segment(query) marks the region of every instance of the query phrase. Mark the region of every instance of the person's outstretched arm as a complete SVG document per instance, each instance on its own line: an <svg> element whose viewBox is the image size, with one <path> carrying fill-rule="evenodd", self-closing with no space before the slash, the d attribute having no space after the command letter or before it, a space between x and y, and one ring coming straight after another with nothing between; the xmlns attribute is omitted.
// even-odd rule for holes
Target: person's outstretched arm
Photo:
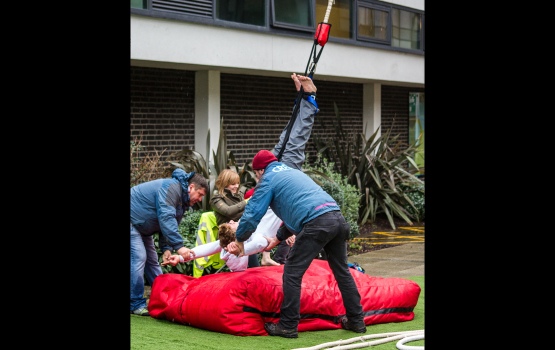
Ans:
<svg viewBox="0 0 555 350"><path fill-rule="evenodd" d="M222 249L219 244L219 240L216 241L200 245L190 249L189 257L186 261L181 255L171 255L166 262L161 263L161 267L170 264L175 267L178 263L184 263L192 260L198 258L209 256L217 253L221 251Z"/></svg>
<svg viewBox="0 0 555 350"><path fill-rule="evenodd" d="M220 242L221 241L217 240L212 242L204 244L199 245L191 249L195 254L195 259L204 257L212 255L220 252L222 249L220 245Z"/></svg>
<svg viewBox="0 0 555 350"><path fill-rule="evenodd" d="M247 256L254 254L256 254L265 250L268 245L269 242L267 238L261 235L253 235L249 240L245 242L244 247L244 255ZM234 243L236 242L232 242L230 244Z"/></svg>
<svg viewBox="0 0 555 350"><path fill-rule="evenodd" d="M295 84L296 90L299 91L301 86L303 87L303 96L300 100L298 116L296 117L280 161L293 168L301 170L302 165L305 160L305 152L306 144L309 140L314 122L315 115L320 111L316 102L316 93L317 89L310 78L293 73L291 76ZM283 146L286 132L291 120L290 120L281 133L278 143L276 144L272 153L277 157Z"/></svg>
<svg viewBox="0 0 555 350"><path fill-rule="evenodd" d="M244 248L243 256L255 254L266 250L268 242L264 236L269 237L275 237L279 228L283 221L276 215L270 207L268 207L267 211L261 219L255 230L249 238L244 243ZM236 242L232 242L226 246L226 251L232 251L235 255L239 254L240 250Z"/></svg>

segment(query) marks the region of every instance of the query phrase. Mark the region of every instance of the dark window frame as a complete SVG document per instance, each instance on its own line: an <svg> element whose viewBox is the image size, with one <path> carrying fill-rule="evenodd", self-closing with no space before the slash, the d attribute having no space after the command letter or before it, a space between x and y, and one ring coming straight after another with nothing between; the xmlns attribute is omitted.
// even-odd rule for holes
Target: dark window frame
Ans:
<svg viewBox="0 0 555 350"><path fill-rule="evenodd" d="M262 19L263 25L256 24L237 21L229 20L218 18L217 14L218 10L218 2L224 2L229 0L213 0L213 6L214 10L213 12L214 24L221 24L225 25L230 24L234 26L238 26L240 28L248 28L250 31L254 28L268 28L269 21L268 10L268 2L266 1L264 6L264 15Z"/></svg>
<svg viewBox="0 0 555 350"><path fill-rule="evenodd" d="M425 37L424 33L425 23L425 14L423 13L421 13L422 19L422 28L421 35L422 49L421 47L422 52L425 52Z"/></svg>
<svg viewBox="0 0 555 350"><path fill-rule="evenodd" d="M392 30L393 32L393 22L394 16L393 12L397 11L399 14L402 12L408 13L411 17L415 18L419 15L420 23L420 28L417 43L419 43L422 48L423 44L423 32L422 28L423 24L423 15L419 13L399 8L394 8L391 15L392 21L391 19L392 25ZM399 29L399 38L396 40L399 40L399 43L407 41L408 40L403 40L403 36L402 31L406 30L408 29L400 26ZM391 47L403 47L394 45L394 38L392 32L391 42ZM411 38L408 42L412 45L414 42ZM420 48L415 49L411 47L406 49L421 50ZM412 32L412 27L408 30ZM401 23L398 24L401 25Z"/></svg>
<svg viewBox="0 0 555 350"><path fill-rule="evenodd" d="M276 1L281 1L279 0L270 0L270 20L271 18L270 26L272 27L288 29L296 30L310 33L314 33L317 23L315 18L316 14L315 5L315 0L305 0L310 6L310 17L311 25L308 26L298 25L286 22L283 22L276 20L276 12L275 5Z"/></svg>
<svg viewBox="0 0 555 350"><path fill-rule="evenodd" d="M353 3L354 14L350 24L353 28L354 34L352 38L338 38L330 36L328 42L335 42L351 46L355 46L379 49L390 51L403 52L423 56L425 51L425 15L424 11L396 4L367 0L355 0ZM422 29L420 33L420 38L422 45L422 49L412 49L393 46L391 41L387 42L372 40L362 40L358 38L358 30L357 26L358 18L358 5L369 6L378 6L389 8L390 15L389 24L389 30L392 31L391 14L391 9L393 8L418 14L422 16ZM273 20L271 12L274 0L261 0L266 1L265 26L261 26L216 19L216 0L212 0L213 8L211 16L165 11L158 9L153 9L152 4L153 0L144 0L146 7L145 9L130 7L131 14L157 18L161 18L228 28L233 28L276 35L281 35L305 38L312 37L320 20L315 17L316 7L316 0L306 0L312 2L314 28L309 28L302 26L298 27L290 24L280 23L276 26L272 24ZM184 4L188 0L179 0ZM165 0L155 0L160 2ZM391 32L388 36L391 38Z"/></svg>
<svg viewBox="0 0 555 350"><path fill-rule="evenodd" d="M355 12L355 36L357 41L378 43L381 44L391 46L392 38L392 18L391 16L392 8L371 3L363 2L359 1L356 5ZM382 39L365 36L359 33L359 8L366 8L366 9L382 11L387 13L387 19L386 38Z"/></svg>

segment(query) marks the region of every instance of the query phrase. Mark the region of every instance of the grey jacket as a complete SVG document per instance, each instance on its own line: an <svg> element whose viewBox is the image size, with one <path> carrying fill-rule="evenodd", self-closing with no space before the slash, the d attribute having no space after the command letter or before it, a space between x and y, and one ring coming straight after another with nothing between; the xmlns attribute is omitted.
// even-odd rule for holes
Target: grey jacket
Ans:
<svg viewBox="0 0 555 350"><path fill-rule="evenodd" d="M130 195L131 210L130 219L132 225L143 235L149 236L159 232L159 246L162 252L166 250L177 250L184 246L183 238L179 232L178 228L183 216L184 212L190 208L189 204L188 181L196 172L187 173L183 170L179 168L173 171L172 178L158 179L143 183L132 187Z"/></svg>

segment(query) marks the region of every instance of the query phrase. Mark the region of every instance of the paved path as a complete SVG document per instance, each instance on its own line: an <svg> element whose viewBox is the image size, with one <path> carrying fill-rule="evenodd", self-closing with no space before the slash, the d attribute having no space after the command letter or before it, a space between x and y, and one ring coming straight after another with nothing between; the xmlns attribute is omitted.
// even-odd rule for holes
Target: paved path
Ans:
<svg viewBox="0 0 555 350"><path fill-rule="evenodd" d="M354 238L353 241L362 241L366 243L379 244L398 244L412 242L424 242L425 226L401 226L396 228L396 230L382 231L374 231Z"/></svg>
<svg viewBox="0 0 555 350"><path fill-rule="evenodd" d="M399 244L398 246L386 248L348 257L349 262L356 262L365 269L365 273L371 276L388 277L399 277L424 276L424 242L412 243Z"/></svg>
<svg viewBox="0 0 555 350"><path fill-rule="evenodd" d="M391 277L399 277L424 276L424 226L410 226L406 227L402 226L394 230L383 232L373 232L363 237L356 237L352 241L363 241L377 245L380 244L394 244L397 246L377 250L349 257L349 262L356 262L364 268L366 273L372 276Z"/></svg>

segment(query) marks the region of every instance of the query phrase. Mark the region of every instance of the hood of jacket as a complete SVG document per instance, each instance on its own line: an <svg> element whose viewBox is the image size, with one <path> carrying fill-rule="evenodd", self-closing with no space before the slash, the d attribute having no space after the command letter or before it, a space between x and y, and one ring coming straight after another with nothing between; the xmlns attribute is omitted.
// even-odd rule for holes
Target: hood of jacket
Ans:
<svg viewBox="0 0 555 350"><path fill-rule="evenodd" d="M182 200L185 206L188 206L189 200L190 200L188 190L189 185L189 181L195 173L194 171L188 173L183 170L184 169L178 168L173 171L172 176L172 177L180 182L182 190Z"/></svg>

